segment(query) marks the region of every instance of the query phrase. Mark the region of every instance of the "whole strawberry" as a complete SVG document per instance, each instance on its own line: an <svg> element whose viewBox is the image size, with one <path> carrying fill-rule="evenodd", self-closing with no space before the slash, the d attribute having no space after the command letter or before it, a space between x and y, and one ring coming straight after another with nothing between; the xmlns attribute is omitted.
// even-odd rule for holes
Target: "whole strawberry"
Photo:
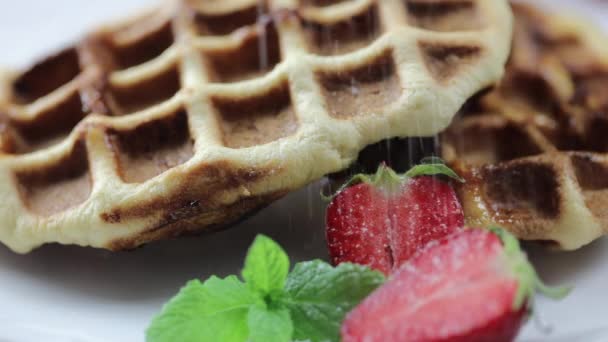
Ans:
<svg viewBox="0 0 608 342"><path fill-rule="evenodd" d="M464 222L462 209L454 191L448 182L434 176L443 175L460 180L454 172L436 159L430 163L418 165L403 175L399 175L385 165L381 165L375 175L358 175L333 197L326 214L326 234L330 256L333 263L350 262L365 265L387 274L407 260L422 247L431 241L438 239L462 229Z"/></svg>
<svg viewBox="0 0 608 342"><path fill-rule="evenodd" d="M550 289L542 284L513 236L502 230L468 229L430 244L392 275L389 281L379 288L348 314L341 328L342 342L374 341L461 342L504 342L514 340L528 312L536 288L553 297L562 297L567 293L567 289Z"/></svg>

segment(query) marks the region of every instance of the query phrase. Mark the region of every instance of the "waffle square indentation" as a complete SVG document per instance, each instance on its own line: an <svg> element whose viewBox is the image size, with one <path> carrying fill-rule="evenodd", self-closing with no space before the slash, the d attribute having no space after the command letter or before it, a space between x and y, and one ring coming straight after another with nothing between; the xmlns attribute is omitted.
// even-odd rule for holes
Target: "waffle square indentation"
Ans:
<svg viewBox="0 0 608 342"><path fill-rule="evenodd" d="M487 167L483 169L483 177L486 181L484 192L491 205L491 210L501 217L509 219L523 219L536 217L549 218L556 218L560 211L560 198L558 179L558 174L551 166L533 161L531 162L522 161L508 164L502 164L498 167Z"/></svg>
<svg viewBox="0 0 608 342"><path fill-rule="evenodd" d="M13 147L11 153L26 153L42 149L55 144L61 141L71 133L72 129L88 114L83 111L83 106L78 92L74 92L54 105L39 112L35 119L22 121L14 120L11 123L17 132L17 136L13 136Z"/></svg>
<svg viewBox="0 0 608 342"><path fill-rule="evenodd" d="M380 19L378 15L378 10L376 5L372 5L358 15L334 22L324 22L314 18L306 18L303 22L304 33L310 50L314 53L321 55L339 55L358 50L369 45L381 35L382 31Z"/></svg>
<svg viewBox="0 0 608 342"><path fill-rule="evenodd" d="M468 66L481 57L483 51L479 46L471 45L450 45L439 43L420 42L419 44L426 67L434 78L440 82L446 82L453 78L461 72Z"/></svg>
<svg viewBox="0 0 608 342"><path fill-rule="evenodd" d="M213 82L225 83L241 81L258 77L263 75L270 71L280 62L281 54L278 34L274 25L270 24L249 32L240 45L235 48L227 48L215 50L208 50L204 52L204 56L207 62L209 78Z"/></svg>
<svg viewBox="0 0 608 342"><path fill-rule="evenodd" d="M475 2L471 0L404 0L407 11L408 21L411 25L424 29L442 32L480 30L483 26L483 22L478 14Z"/></svg>
<svg viewBox="0 0 608 342"><path fill-rule="evenodd" d="M156 104L164 102L174 96L180 90L180 78L177 64L154 75L148 75L147 78L138 80L136 83L125 85L112 84L110 91L111 97L110 106L113 115L123 115L128 114L151 107Z"/></svg>
<svg viewBox="0 0 608 342"><path fill-rule="evenodd" d="M456 127L452 127L451 130L444 134L444 138L453 149L459 159L471 165L485 165L530 156L536 155L544 151L539 147L525 130L499 117L486 117L488 118L477 123L463 124Z"/></svg>
<svg viewBox="0 0 608 342"><path fill-rule="evenodd" d="M193 142L190 136L186 112L182 110L169 116L144 123L133 129L124 131L112 130L109 134L119 166L119 174L126 183L141 183L190 160L194 153Z"/></svg>
<svg viewBox="0 0 608 342"><path fill-rule="evenodd" d="M323 7L335 5L341 3L347 2L353 0L303 0L300 2L304 5L309 6Z"/></svg>
<svg viewBox="0 0 608 342"><path fill-rule="evenodd" d="M571 155L571 162L574 168L577 182L582 190L586 205L596 217L605 222L608 222L608 213L605 208L606 199L608 198L608 165L605 160L597 157L597 155L590 155L583 152Z"/></svg>
<svg viewBox="0 0 608 342"><path fill-rule="evenodd" d="M251 97L238 99L216 97L212 99L219 115L220 126L223 134L224 145L231 148L243 148L265 144L293 134L298 130L298 120L291 102L291 96L287 82L265 93Z"/></svg>
<svg viewBox="0 0 608 342"><path fill-rule="evenodd" d="M92 180L90 174L87 152L84 141L75 144L71 152L63 158L53 164L40 169L24 170L17 171L15 175L22 200L27 208L34 213L41 216L50 216L76 206L86 201L90 195L92 186Z"/></svg>
<svg viewBox="0 0 608 342"><path fill-rule="evenodd" d="M114 64L117 69L124 69L145 63L159 56L173 44L174 40L171 22L169 21L150 31L128 43L118 44L112 41L108 43L109 47L114 58ZM133 27L123 29L123 32L129 29L137 31L137 27Z"/></svg>
<svg viewBox="0 0 608 342"><path fill-rule="evenodd" d="M322 91L329 114L333 117L343 119L361 115L378 114L386 107L398 99L402 93L402 87L390 52L386 52L370 63L353 69L339 72L327 71L319 71L317 76L322 86Z"/></svg>
<svg viewBox="0 0 608 342"><path fill-rule="evenodd" d="M22 103L30 103L52 92L76 77L81 71L77 52L73 47L60 52L38 63L14 81L13 86L13 93L17 102Z"/></svg>
<svg viewBox="0 0 608 342"><path fill-rule="evenodd" d="M198 35L207 36L212 35L217 36L229 34L239 29L254 25L266 12L266 5L260 0L259 5L255 5L242 8L223 13L210 13L196 12L194 19Z"/></svg>

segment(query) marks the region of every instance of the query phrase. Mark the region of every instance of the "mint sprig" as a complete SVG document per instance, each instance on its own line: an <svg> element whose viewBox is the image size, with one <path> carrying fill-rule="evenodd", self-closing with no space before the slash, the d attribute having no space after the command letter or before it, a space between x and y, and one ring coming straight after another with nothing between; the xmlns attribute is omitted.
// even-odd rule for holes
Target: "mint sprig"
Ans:
<svg viewBox="0 0 608 342"><path fill-rule="evenodd" d="M197 280L189 281L172 300L166 304L158 316L154 318L146 332L146 341L151 342L182 341L187 342L203 342L207 341L222 342L286 342L294 340L304 340L313 342L338 341L340 324L347 313L372 291L384 282L384 275L366 267L347 263L334 267L320 260L298 263L289 275L289 258L282 248L270 238L261 235L256 238L249 250L242 273L243 281L234 275L223 279L212 277L202 283Z"/></svg>
<svg viewBox="0 0 608 342"><path fill-rule="evenodd" d="M293 322L291 318L289 310L285 308L266 308L258 306L252 306L249 311L247 321L248 319L249 336L247 341L256 342L275 342L290 341L294 331Z"/></svg>
<svg viewBox="0 0 608 342"><path fill-rule="evenodd" d="M287 296L280 301L289 308L295 324L294 338L299 341L338 341L340 326L345 314L353 308L364 298L376 288L383 283L384 277L379 272L373 271L364 266L347 263L343 263L335 267L319 260L297 264L289 277L285 288Z"/></svg>
<svg viewBox="0 0 608 342"><path fill-rule="evenodd" d="M247 319L250 308L254 306L264 305L262 300L234 275L223 279L212 277L203 283L197 280L193 280L187 283L174 298L165 305L161 314L153 320L146 333L146 341L177 341L188 342L211 341L245 341L249 335Z"/></svg>
<svg viewBox="0 0 608 342"><path fill-rule="evenodd" d="M263 296L270 295L283 289L289 272L289 259L287 255L279 245L268 237L262 236L258 236L250 248L246 258L242 276L252 290L256 291Z"/></svg>

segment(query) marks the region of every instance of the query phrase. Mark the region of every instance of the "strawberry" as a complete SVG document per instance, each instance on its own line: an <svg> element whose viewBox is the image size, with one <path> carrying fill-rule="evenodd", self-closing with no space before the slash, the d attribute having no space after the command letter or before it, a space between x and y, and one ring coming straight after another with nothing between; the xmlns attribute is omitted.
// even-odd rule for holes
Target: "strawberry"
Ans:
<svg viewBox="0 0 608 342"><path fill-rule="evenodd" d="M326 234L330 256L333 263L350 262L365 265L387 274L406 261L417 251L429 242L455 232L463 227L464 219L462 209L454 191L448 182L428 175L442 174L458 179L454 172L441 163L435 162L417 166L403 175L399 175L385 165L381 165L375 175L358 175L335 195L328 207L326 217ZM360 183L350 186L354 182Z"/></svg>
<svg viewBox="0 0 608 342"><path fill-rule="evenodd" d="M348 314L343 323L341 331L343 342L368 341L416 341L421 342L490 341L494 342L513 341L528 313L535 289L540 289L547 294L558 298L564 296L568 290L562 288L550 289L541 283L533 268L520 248L517 239L503 230L466 229L430 244L393 274L391 278Z"/></svg>

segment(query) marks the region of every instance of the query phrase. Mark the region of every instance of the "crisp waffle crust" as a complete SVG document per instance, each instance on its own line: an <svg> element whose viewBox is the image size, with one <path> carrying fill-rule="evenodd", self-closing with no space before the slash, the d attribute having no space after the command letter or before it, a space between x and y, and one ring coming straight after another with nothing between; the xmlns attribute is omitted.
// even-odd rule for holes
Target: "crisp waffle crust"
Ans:
<svg viewBox="0 0 608 342"><path fill-rule="evenodd" d="M301 0L277 0L265 2L246 0L170 1L138 17L100 29L76 44L24 71L7 77L1 96L0 175L0 240L16 252L27 252L47 241L120 250L132 248L153 240L216 229L328 173L346 168L364 146L385 138L434 135L446 127L468 97L500 79L508 54L512 29L512 14L505 0Z"/></svg>
<svg viewBox="0 0 608 342"><path fill-rule="evenodd" d="M506 75L499 87L470 101L442 137L443 155L468 180L459 190L469 225L487 225L496 224L506 227L523 239L549 241L564 249L576 249L594 240L608 231L608 130L608 39L596 29L581 21L545 14L531 7L516 5L514 9L516 21L513 48Z"/></svg>

